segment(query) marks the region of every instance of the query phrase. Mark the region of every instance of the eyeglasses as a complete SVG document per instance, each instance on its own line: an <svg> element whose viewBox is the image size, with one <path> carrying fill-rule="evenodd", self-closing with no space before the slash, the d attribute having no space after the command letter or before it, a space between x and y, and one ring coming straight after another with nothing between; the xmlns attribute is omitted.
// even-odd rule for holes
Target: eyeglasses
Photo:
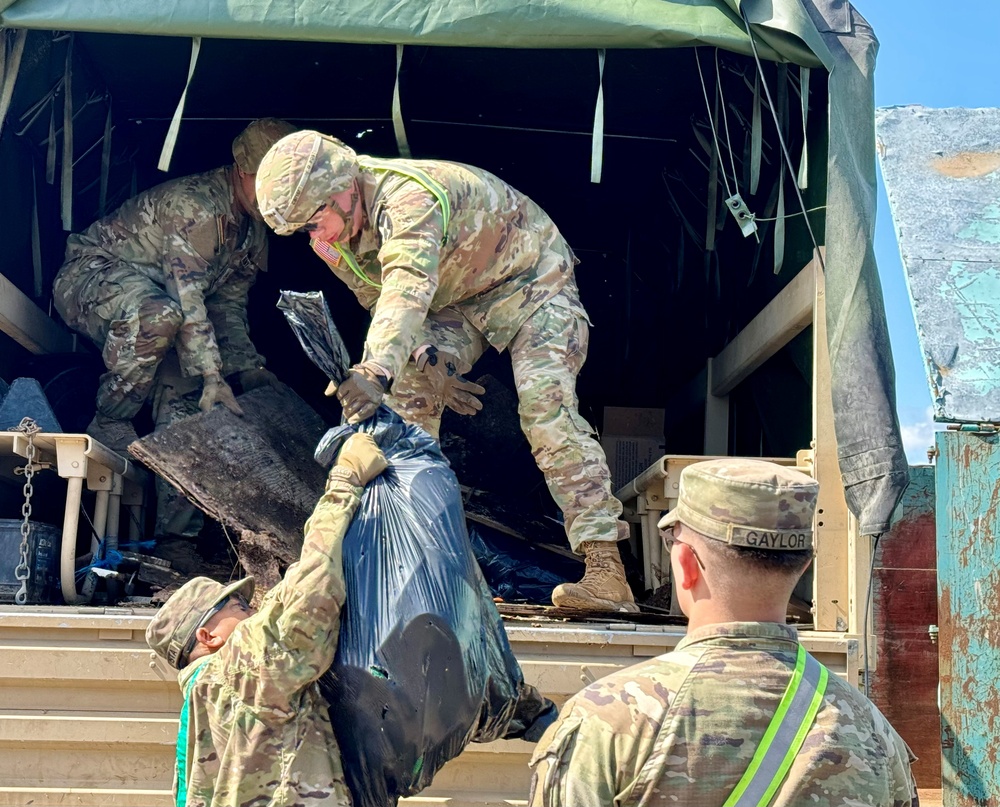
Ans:
<svg viewBox="0 0 1000 807"><path fill-rule="evenodd" d="M695 557L698 564L703 571L706 570L705 566L695 548L690 544L677 539L674 535L672 525L670 533L663 538L665 545L669 553L672 549L674 544L680 544L688 547Z"/></svg>
<svg viewBox="0 0 1000 807"><path fill-rule="evenodd" d="M216 603L202 618L179 657L182 667L186 665L188 656L195 646L197 642L197 629L205 626L211 619L228 605L234 601L239 609L243 611L250 611L250 603L243 594L237 592L232 594Z"/></svg>
<svg viewBox="0 0 1000 807"><path fill-rule="evenodd" d="M324 203L317 208L307 221L300 229L300 231L307 232L313 232L318 228L319 222L315 221L316 217L326 209L327 205Z"/></svg>

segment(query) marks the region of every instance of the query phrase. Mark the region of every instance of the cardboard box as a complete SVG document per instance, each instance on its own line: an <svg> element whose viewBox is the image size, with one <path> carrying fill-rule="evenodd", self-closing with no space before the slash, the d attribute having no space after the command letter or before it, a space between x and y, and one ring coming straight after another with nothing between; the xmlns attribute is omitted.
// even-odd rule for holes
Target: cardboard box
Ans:
<svg viewBox="0 0 1000 807"><path fill-rule="evenodd" d="M664 409L647 408L604 407L604 429L601 438L601 444L606 454L615 490L625 485L664 455Z"/></svg>

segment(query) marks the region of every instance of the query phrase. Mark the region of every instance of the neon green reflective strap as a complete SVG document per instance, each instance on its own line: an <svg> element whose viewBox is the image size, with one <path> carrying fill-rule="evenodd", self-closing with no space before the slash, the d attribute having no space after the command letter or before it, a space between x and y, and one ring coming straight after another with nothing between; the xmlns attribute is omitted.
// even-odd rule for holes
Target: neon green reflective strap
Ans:
<svg viewBox="0 0 1000 807"><path fill-rule="evenodd" d="M795 669L779 704L746 771L722 807L767 807L780 787L805 739L822 703L828 681L829 671L799 645Z"/></svg>
<svg viewBox="0 0 1000 807"><path fill-rule="evenodd" d="M179 726L176 745L176 764L177 784L176 807L185 807L187 799L187 780L188 776L187 757L187 744L188 740L190 696L195 683L205 666L203 662L208 660L211 656L206 656L199 664L198 668L189 680L184 690L184 701L179 718Z"/></svg>
<svg viewBox="0 0 1000 807"><path fill-rule="evenodd" d="M432 194L442 209L443 233L441 245L445 245L447 241L447 232L450 221L450 202L445 188L438 182L421 170L413 167L384 162L373 158L367 158L359 161L360 166L369 170L395 173L409 178L416 182ZM382 288L381 284L368 277L360 268L353 254L347 246L337 242L332 245L341 255L353 273L366 284L374 288Z"/></svg>
<svg viewBox="0 0 1000 807"><path fill-rule="evenodd" d="M367 276L361 269L349 248L339 242L335 242L332 246L338 251L353 273L366 284L375 288L381 288L382 284L378 283Z"/></svg>
<svg viewBox="0 0 1000 807"><path fill-rule="evenodd" d="M442 208L443 224L443 231L442 246L447 242L447 231L450 221L450 202L446 190L442 184L417 167L401 165L395 162L382 161L374 158L359 160L361 166L370 170L390 172L405 176L415 181L433 195Z"/></svg>

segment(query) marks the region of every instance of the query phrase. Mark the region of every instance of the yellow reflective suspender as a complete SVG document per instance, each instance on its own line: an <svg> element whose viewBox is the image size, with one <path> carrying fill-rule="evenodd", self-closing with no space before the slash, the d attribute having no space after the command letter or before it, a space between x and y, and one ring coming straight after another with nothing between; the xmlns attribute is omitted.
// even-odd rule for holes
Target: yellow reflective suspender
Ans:
<svg viewBox="0 0 1000 807"><path fill-rule="evenodd" d="M445 189L442 185L420 169L409 166L404 166L393 163L391 164L371 158L359 160L361 166L370 170L384 171L403 175L415 181L433 195L442 209L443 225L442 247L447 240L447 231L450 220L450 203ZM355 258L348 247L336 241L332 246L338 251L354 274L366 284L375 288L381 288L381 284L372 280L360 269Z"/></svg>
<svg viewBox="0 0 1000 807"><path fill-rule="evenodd" d="M187 780L188 776L187 757L187 749L191 692L197 679L206 666L202 662L189 680L184 690L184 700L179 719L179 726L176 744L176 768L177 782L176 807L185 807L187 799ZM207 660L212 656L205 656L203 660Z"/></svg>
<svg viewBox="0 0 1000 807"><path fill-rule="evenodd" d="M828 680L828 670L799 645L795 669L776 711L745 773L722 807L767 807L780 787L805 739L822 703Z"/></svg>

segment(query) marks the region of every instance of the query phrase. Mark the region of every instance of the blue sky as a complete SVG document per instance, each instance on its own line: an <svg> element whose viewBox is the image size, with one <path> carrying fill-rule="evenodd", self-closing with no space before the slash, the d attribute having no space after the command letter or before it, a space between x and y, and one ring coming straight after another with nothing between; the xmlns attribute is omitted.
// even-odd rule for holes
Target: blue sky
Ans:
<svg viewBox="0 0 1000 807"><path fill-rule="evenodd" d="M856 7L869 20L880 42L875 88L876 106L919 104L931 107L1000 107L1000 80L996 61L1000 48L1000 4L995 0L957 0L943 4L938 0L853 0ZM883 288L897 379L897 404L907 455L911 464L927 463L926 448L932 444L931 400L886 197L880 180L875 246Z"/></svg>

